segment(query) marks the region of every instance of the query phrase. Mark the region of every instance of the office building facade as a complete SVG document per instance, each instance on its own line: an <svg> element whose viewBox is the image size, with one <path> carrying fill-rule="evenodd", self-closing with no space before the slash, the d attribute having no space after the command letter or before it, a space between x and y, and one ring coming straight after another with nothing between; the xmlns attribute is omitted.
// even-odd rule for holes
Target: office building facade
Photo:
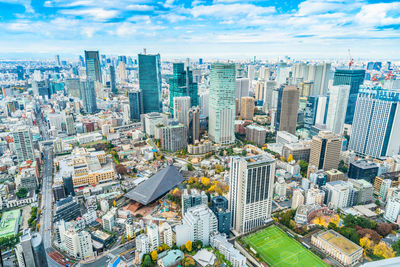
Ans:
<svg viewBox="0 0 400 267"><path fill-rule="evenodd" d="M174 115L175 111L174 97L181 97L186 96L190 97L190 107L197 106L199 105L198 88L198 84L193 81L193 73L187 65L186 69L184 63L173 63L173 77L169 81L169 90L170 104L171 110Z"/></svg>
<svg viewBox="0 0 400 267"><path fill-rule="evenodd" d="M230 64L216 63L211 66L210 80L209 119L209 136L211 141L224 145L234 143L235 139L234 132L235 108L235 93L236 89L235 78L235 64Z"/></svg>
<svg viewBox="0 0 400 267"><path fill-rule="evenodd" d="M14 140L15 148L18 162L23 162L29 159L34 160L35 159L34 152L32 137L32 135L30 129L26 127L22 127L17 129L12 133L12 136Z"/></svg>
<svg viewBox="0 0 400 267"><path fill-rule="evenodd" d="M187 118L187 123L186 123L188 131L188 143L191 144L195 144L196 141L200 141L200 108L198 107L193 107L188 111Z"/></svg>
<svg viewBox="0 0 400 267"><path fill-rule="evenodd" d="M86 75L88 80L100 82L101 84L102 80L101 68L99 56L99 51L85 51L86 71Z"/></svg>
<svg viewBox="0 0 400 267"><path fill-rule="evenodd" d="M139 64L139 87L142 93L143 101L143 107L144 113L157 112L161 112L162 105L161 100L161 85L162 81L161 76L161 63L159 54L154 55L142 54L138 54Z"/></svg>
<svg viewBox="0 0 400 267"><path fill-rule="evenodd" d="M129 105L129 109L130 119L133 121L140 121L140 115L144 113L143 103L142 94L140 90L138 90L134 91L128 92Z"/></svg>
<svg viewBox="0 0 400 267"><path fill-rule="evenodd" d="M264 224L266 220L271 219L272 200L275 169L275 160L264 154L254 156L246 157L235 156L231 158L229 178L230 201L229 202L231 214L231 226L237 233L245 233Z"/></svg>
<svg viewBox="0 0 400 267"><path fill-rule="evenodd" d="M90 113L90 114L98 112L97 111L97 107L96 96L95 85L93 80L88 80L84 81L81 81L80 86L80 94L83 106L85 113Z"/></svg>
<svg viewBox="0 0 400 267"><path fill-rule="evenodd" d="M310 157L309 168L315 166L318 170L322 169L326 171L329 170L338 168L340 152L341 151L342 141L340 137L336 135L329 131L321 131L318 135L313 137L311 145Z"/></svg>
<svg viewBox="0 0 400 267"><path fill-rule="evenodd" d="M349 85L339 85L330 87L329 94L329 102L327 115L326 122L327 128L334 133L341 135L343 131L345 121L346 111L347 106L350 87Z"/></svg>
<svg viewBox="0 0 400 267"><path fill-rule="evenodd" d="M286 86L281 87L278 92L278 103L276 115L275 120L275 129L278 131L286 131L292 134L296 134L297 119L299 103L299 92L296 86Z"/></svg>

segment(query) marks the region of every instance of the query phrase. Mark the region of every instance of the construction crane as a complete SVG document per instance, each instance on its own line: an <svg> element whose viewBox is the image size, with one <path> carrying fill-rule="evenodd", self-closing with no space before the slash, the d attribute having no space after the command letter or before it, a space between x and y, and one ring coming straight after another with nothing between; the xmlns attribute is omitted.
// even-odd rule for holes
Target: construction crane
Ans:
<svg viewBox="0 0 400 267"><path fill-rule="evenodd" d="M351 65L352 66L354 62L352 56L351 58L351 53L349 48L348 50L349 60L348 67L349 65L349 69L351 69Z"/></svg>
<svg viewBox="0 0 400 267"><path fill-rule="evenodd" d="M385 80L391 80L394 76L394 75L391 70L386 77L385 75Z"/></svg>
<svg viewBox="0 0 400 267"><path fill-rule="evenodd" d="M377 79L378 74L375 74L371 79L371 81L378 81L378 77Z"/></svg>

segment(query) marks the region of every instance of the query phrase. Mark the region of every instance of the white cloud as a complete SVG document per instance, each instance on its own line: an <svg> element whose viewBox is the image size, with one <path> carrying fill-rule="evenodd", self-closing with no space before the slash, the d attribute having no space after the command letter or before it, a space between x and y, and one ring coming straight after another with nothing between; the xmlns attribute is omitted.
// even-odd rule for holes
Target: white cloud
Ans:
<svg viewBox="0 0 400 267"><path fill-rule="evenodd" d="M387 3L371 4L363 6L360 12L355 17L357 22L362 25L377 26L382 26L394 24L400 24L400 2L394 2L392 3ZM388 15L388 12L393 12L393 11L397 12L397 17L391 16Z"/></svg>
<svg viewBox="0 0 400 267"><path fill-rule="evenodd" d="M149 11L154 10L154 7L149 5L141 5L133 4L131 5L126 6L127 11L128 10L143 11Z"/></svg>
<svg viewBox="0 0 400 267"><path fill-rule="evenodd" d="M26 12L33 13L34 11L31 5L31 0L2 0L1 2L9 3L14 4L19 4L24 6L26 10Z"/></svg>
<svg viewBox="0 0 400 267"><path fill-rule="evenodd" d="M131 35L135 33L136 31L135 25L134 24L125 22L126 23L123 23L119 26L117 27L116 34L121 37L126 37Z"/></svg>
<svg viewBox="0 0 400 267"><path fill-rule="evenodd" d="M219 4L208 6L200 5L202 6L196 6L192 8L191 12L194 17L204 16L225 17L230 17L240 15L254 16L255 15L266 14L275 12L275 7L262 7L251 4L240 4L230 4L229 5Z"/></svg>
<svg viewBox="0 0 400 267"><path fill-rule="evenodd" d="M359 1L339 0L307 0L299 4L299 8L298 15L303 16L325 13L330 12L336 12L346 10L347 12L353 10L361 5L357 2Z"/></svg>
<svg viewBox="0 0 400 267"><path fill-rule="evenodd" d="M88 9L79 9L71 10L73 9L63 10L61 12L62 14L78 16L87 16L92 18L97 21L103 21L111 19L116 17L119 13L119 11L115 10L106 10L102 8L90 8Z"/></svg>

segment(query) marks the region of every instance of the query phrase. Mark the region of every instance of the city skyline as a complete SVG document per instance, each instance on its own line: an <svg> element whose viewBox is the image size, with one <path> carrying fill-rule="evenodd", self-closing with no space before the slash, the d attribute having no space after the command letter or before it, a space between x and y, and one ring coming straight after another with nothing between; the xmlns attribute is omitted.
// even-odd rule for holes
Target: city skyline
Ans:
<svg viewBox="0 0 400 267"><path fill-rule="evenodd" d="M145 47L153 53L160 53L166 57L225 57L242 58L256 56L276 57L281 56L320 58L348 58L348 48L354 58L364 58L397 59L400 49L398 43L400 36L400 2L386 1L357 1L339 0L323 1L316 0L296 1L243 1L237 0L191 1L178 1L168 0L161 2L145 0L96 1L89 0L81 1L51 0L46 1L7 0L0 2L1 32L1 47L0 58L49 57L58 54L65 57L81 54L83 50L99 50L103 54L125 54L134 55Z"/></svg>

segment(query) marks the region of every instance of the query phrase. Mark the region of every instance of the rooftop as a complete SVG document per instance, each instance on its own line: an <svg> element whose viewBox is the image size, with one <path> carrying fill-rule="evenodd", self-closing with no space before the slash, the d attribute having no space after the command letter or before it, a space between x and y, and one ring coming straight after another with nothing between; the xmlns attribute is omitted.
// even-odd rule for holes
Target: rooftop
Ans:
<svg viewBox="0 0 400 267"><path fill-rule="evenodd" d="M332 230L329 230L321 234L319 234L320 237L343 252L348 255L350 255L354 253L362 248L339 234Z"/></svg>

